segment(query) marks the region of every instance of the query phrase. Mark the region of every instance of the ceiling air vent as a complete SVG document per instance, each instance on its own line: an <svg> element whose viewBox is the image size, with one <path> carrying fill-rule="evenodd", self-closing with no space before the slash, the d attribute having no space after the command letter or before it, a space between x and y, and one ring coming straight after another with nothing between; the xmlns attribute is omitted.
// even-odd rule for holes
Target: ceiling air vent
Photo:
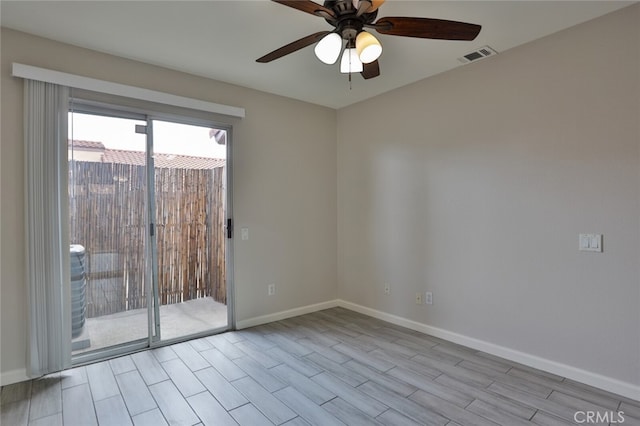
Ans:
<svg viewBox="0 0 640 426"><path fill-rule="evenodd" d="M463 56L457 59L464 64L472 62L491 56L498 54L495 50L488 46L484 46L480 48Z"/></svg>

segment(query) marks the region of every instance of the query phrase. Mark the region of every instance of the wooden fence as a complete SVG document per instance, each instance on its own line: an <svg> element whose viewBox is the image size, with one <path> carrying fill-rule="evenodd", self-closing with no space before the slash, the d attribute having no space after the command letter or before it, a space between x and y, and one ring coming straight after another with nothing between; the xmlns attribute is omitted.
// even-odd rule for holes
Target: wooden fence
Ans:
<svg viewBox="0 0 640 426"><path fill-rule="evenodd" d="M86 251L87 291L87 318L147 307L146 279L147 275L146 252L148 248L146 210L146 167L138 165L76 161L70 164L70 243L83 245ZM212 297L215 301L226 304L224 184L224 166L213 169L175 169L163 168L155 170L155 195L158 284L161 304L172 304L203 297Z"/></svg>

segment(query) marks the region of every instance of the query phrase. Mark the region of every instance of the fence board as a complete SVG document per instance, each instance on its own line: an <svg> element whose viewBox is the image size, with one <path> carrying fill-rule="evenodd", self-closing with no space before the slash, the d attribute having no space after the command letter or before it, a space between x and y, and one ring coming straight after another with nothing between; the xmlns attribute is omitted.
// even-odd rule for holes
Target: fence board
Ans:
<svg viewBox="0 0 640 426"><path fill-rule="evenodd" d="M144 166L126 164L70 161L70 242L84 246L87 254L87 316L92 317L146 307L145 241L146 227L145 207L146 199L146 172ZM158 264L158 280L161 304L172 304L203 297L213 297L216 301L226 304L224 185L224 167L213 169L155 169L155 197Z"/></svg>

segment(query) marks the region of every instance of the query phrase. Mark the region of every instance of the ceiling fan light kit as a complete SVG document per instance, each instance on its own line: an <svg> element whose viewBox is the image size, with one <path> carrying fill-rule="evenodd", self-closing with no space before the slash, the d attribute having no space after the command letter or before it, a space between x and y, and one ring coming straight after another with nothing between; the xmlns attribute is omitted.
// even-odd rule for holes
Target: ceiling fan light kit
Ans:
<svg viewBox="0 0 640 426"><path fill-rule="evenodd" d="M363 64L359 58L357 53L357 49L353 48L346 48L341 59L340 72L344 74L359 73L363 71Z"/></svg>
<svg viewBox="0 0 640 426"><path fill-rule="evenodd" d="M356 36L355 47L358 58L358 62L365 64L371 63L379 58L382 52L382 47L379 41L370 33L363 31ZM334 32L325 36L316 45L314 51L317 58L322 62L329 65L335 64L342 51L342 45L343 41L341 36ZM353 67L354 70L359 67ZM353 55L353 52L348 55Z"/></svg>
<svg viewBox="0 0 640 426"><path fill-rule="evenodd" d="M342 50L342 37L333 31L321 39L316 45L314 51L317 58L322 62L329 65L335 64Z"/></svg>
<svg viewBox="0 0 640 426"><path fill-rule="evenodd" d="M380 73L378 59L382 53L382 46L375 36L364 30L365 27L374 29L381 34L408 37L443 40L475 40L482 26L474 24L429 18L401 17L387 17L376 20L379 8L385 0L325 0L323 6L310 0L271 0L277 3L323 18L335 29L316 33L290 43L258 59L257 62L266 63L282 57L315 43L314 51L318 59L326 64L334 64L340 55L344 40L346 44L341 61L340 72L350 74L358 71L366 79L377 77Z"/></svg>
<svg viewBox="0 0 640 426"><path fill-rule="evenodd" d="M372 5L368 12L372 12L376 10L383 4L385 0L372 0Z"/></svg>
<svg viewBox="0 0 640 426"><path fill-rule="evenodd" d="M367 64L372 62L378 59L382 53L382 47L380 43L375 36L365 31L362 31L357 35L356 40L356 48L360 61Z"/></svg>

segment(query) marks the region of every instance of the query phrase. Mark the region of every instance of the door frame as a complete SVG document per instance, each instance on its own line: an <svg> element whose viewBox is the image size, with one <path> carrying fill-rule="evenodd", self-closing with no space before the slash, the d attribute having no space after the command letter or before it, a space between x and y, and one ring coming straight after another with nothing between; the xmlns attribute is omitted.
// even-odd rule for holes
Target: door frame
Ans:
<svg viewBox="0 0 640 426"><path fill-rule="evenodd" d="M188 116L188 109L183 113L166 113L153 110L91 100L72 96L68 111L72 113L83 113L111 117L141 120L146 122L147 129L146 138L147 173L146 224L148 231L155 222L155 188L152 152L153 144L153 121L158 120L218 129L226 131L225 192L225 224L233 220L233 184L232 180L233 126L228 123ZM72 356L72 366L77 366L149 349L216 334L235 329L235 299L233 265L233 238L225 238L225 269L227 305L227 326L212 329L171 339L162 340L160 335L159 294L157 271L157 255L156 232L148 232L145 251L147 257L146 266L151 288L147 288L148 337Z"/></svg>

